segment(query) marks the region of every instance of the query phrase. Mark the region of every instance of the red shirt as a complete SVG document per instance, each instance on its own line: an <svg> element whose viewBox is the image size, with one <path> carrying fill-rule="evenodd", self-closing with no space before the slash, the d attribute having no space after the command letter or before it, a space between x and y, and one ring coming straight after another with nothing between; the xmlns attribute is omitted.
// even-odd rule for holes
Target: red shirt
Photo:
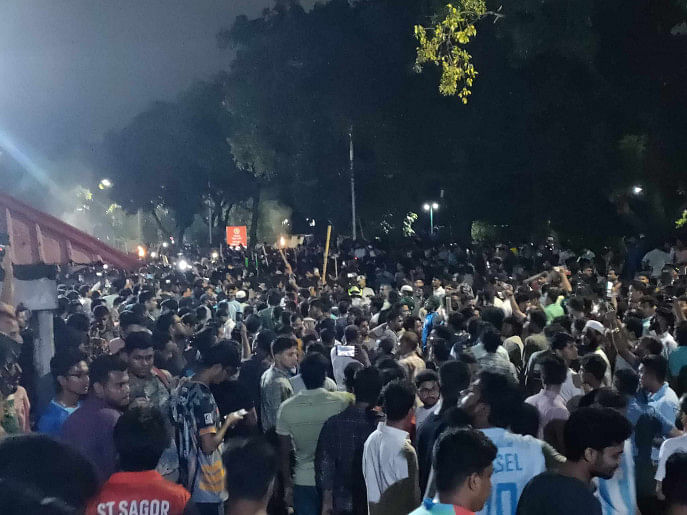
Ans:
<svg viewBox="0 0 687 515"><path fill-rule="evenodd" d="M190 498L189 492L181 486L166 480L154 470L138 472L121 472L113 474L103 486L100 492L89 504L86 510L86 515L127 515L140 514L155 515L182 515Z"/></svg>

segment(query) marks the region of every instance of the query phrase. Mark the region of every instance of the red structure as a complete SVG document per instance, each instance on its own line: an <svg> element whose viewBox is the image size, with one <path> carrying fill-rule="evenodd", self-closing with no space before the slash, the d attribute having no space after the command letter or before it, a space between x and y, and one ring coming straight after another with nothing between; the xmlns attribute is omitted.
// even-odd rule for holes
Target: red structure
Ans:
<svg viewBox="0 0 687 515"><path fill-rule="evenodd" d="M99 240L51 216L41 212L7 195L0 193L0 233L5 233L9 235L11 259L15 265L50 264L58 265L73 264L93 264L101 262L123 269L135 269L138 265L137 258L108 246Z"/></svg>

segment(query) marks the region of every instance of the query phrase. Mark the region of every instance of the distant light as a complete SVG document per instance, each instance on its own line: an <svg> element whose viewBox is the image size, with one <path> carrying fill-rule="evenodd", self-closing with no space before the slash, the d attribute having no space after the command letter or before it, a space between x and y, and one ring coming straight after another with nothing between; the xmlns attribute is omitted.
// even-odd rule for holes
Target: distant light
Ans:
<svg viewBox="0 0 687 515"><path fill-rule="evenodd" d="M430 205L427 203L426 202L423 206L423 208L425 211L429 211L430 209Z"/></svg>
<svg viewBox="0 0 687 515"><path fill-rule="evenodd" d="M435 210L439 208L439 207L438 203L434 202L432 205L432 208Z"/></svg>
<svg viewBox="0 0 687 515"><path fill-rule="evenodd" d="M643 187L638 185L637 185L633 187L632 190L635 195L638 195L642 193L643 191Z"/></svg>
<svg viewBox="0 0 687 515"><path fill-rule="evenodd" d="M181 259L177 264L178 269L183 272L187 270L189 268L189 264L185 260Z"/></svg>
<svg viewBox="0 0 687 515"><path fill-rule="evenodd" d="M107 270L109 267L109 265L107 264L103 264L103 269Z"/></svg>
<svg viewBox="0 0 687 515"><path fill-rule="evenodd" d="M284 226L289 224L289 220L290 219L286 218L282 221L282 225L284 225Z"/></svg>
<svg viewBox="0 0 687 515"><path fill-rule="evenodd" d="M279 244L281 248L284 248L286 244L286 240L284 236L281 236L279 240Z"/></svg>
<svg viewBox="0 0 687 515"><path fill-rule="evenodd" d="M142 245L138 245L137 249L138 253L138 257L142 259L143 258L145 258L146 254L146 250Z"/></svg>
<svg viewBox="0 0 687 515"><path fill-rule="evenodd" d="M105 178L101 180L98 186L100 188L99 189L103 190L112 187L112 183L109 179Z"/></svg>
<svg viewBox="0 0 687 515"><path fill-rule="evenodd" d="M211 254L211 258L214 260L218 259L219 255L220 254L216 251L213 251Z"/></svg>
<svg viewBox="0 0 687 515"><path fill-rule="evenodd" d="M157 258L158 256L157 252L154 251L150 253L150 257L153 259Z"/></svg>
<svg viewBox="0 0 687 515"><path fill-rule="evenodd" d="M170 245L166 242L163 242L162 244L163 248L166 248Z"/></svg>
<svg viewBox="0 0 687 515"><path fill-rule="evenodd" d="M316 223L316 221L314 218L309 221L309 225L312 227L315 227Z"/></svg>

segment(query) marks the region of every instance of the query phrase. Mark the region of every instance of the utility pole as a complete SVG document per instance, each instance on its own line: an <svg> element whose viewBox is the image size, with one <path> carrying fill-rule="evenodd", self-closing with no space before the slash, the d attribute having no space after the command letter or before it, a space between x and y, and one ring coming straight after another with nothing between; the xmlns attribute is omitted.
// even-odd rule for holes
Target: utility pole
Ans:
<svg viewBox="0 0 687 515"><path fill-rule="evenodd" d="M352 237L354 241L357 239L356 222L356 211L355 188L354 161L354 150L352 134L353 134L353 125L351 125L349 129L349 154L350 174L351 196L352 231Z"/></svg>

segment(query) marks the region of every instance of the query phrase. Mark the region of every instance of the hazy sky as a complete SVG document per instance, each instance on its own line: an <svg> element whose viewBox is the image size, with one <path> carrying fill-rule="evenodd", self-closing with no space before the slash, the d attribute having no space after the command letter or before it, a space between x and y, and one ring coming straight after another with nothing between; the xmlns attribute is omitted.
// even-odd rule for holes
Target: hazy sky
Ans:
<svg viewBox="0 0 687 515"><path fill-rule="evenodd" d="M258 15L263 8L272 4L271 0L0 0L0 131L44 158L62 156L75 146L98 140L107 129L121 127L153 101L172 99L195 80L204 78L229 65L231 52L217 48L216 35L221 28L230 26L237 14Z"/></svg>

